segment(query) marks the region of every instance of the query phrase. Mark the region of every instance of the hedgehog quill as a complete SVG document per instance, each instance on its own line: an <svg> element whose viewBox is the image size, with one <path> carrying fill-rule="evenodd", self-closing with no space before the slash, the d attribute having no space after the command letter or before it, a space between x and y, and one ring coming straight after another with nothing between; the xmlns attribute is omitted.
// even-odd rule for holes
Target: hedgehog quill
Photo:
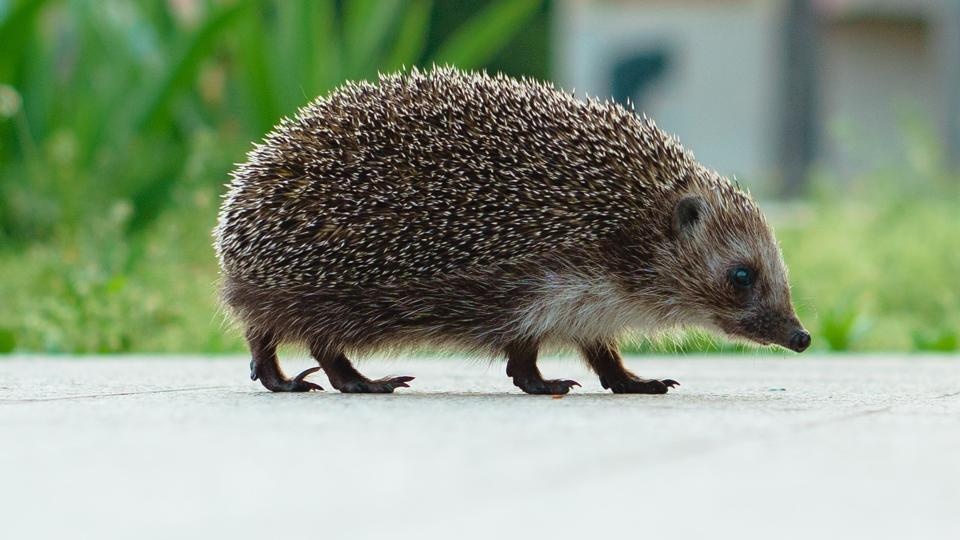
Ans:
<svg viewBox="0 0 960 540"><path fill-rule="evenodd" d="M579 99L546 83L442 68L381 76L376 82L349 83L302 108L294 118L281 121L233 172L213 236L221 268L223 303L245 331L252 355L250 376L272 391L323 390L304 377L321 369L340 392L388 393L408 385L413 376L370 380L355 369L348 356L420 346L446 347L507 358L506 372L518 388L531 394L566 394L578 382L544 379L536 364L539 349L555 345L577 348L605 388L617 393L662 394L677 382L642 378L625 368L617 342L628 331L650 335L678 328L697 327L765 345L776 344L801 353L811 340L793 311L785 267L773 232L751 197L702 164L650 120L613 103ZM320 365L289 379L280 368L276 348L284 342L305 345Z"/></svg>

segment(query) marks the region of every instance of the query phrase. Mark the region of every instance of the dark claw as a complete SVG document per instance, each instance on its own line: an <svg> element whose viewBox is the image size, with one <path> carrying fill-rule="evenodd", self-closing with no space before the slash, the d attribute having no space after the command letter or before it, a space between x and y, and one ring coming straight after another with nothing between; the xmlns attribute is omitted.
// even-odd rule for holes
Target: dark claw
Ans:
<svg viewBox="0 0 960 540"><path fill-rule="evenodd" d="M398 377L388 377L380 380L383 381L387 381L393 384L397 387L410 387L407 383L415 379L415 377L409 376L402 376Z"/></svg>
<svg viewBox="0 0 960 540"><path fill-rule="evenodd" d="M408 376L402 376L400 377L387 377L377 380L353 380L345 383L341 383L335 386L338 390L344 393L392 393L396 388L405 387L409 387L408 382L414 380L414 377Z"/></svg>
<svg viewBox="0 0 960 540"><path fill-rule="evenodd" d="M281 374L266 372L263 377L259 377L264 387L273 392L307 392L315 390L320 391L324 390L323 386L304 380L305 377L319 370L319 366L302 372L292 379L283 378Z"/></svg>
<svg viewBox="0 0 960 540"><path fill-rule="evenodd" d="M315 390L320 391L324 390L322 386L305 380L305 377L320 370L320 367L314 367L303 371L291 380L289 384L294 389L291 391L302 392L307 392Z"/></svg>
<svg viewBox="0 0 960 540"><path fill-rule="evenodd" d="M651 379L644 379L631 375L629 378L610 383L602 379L601 382L604 387L609 389L618 394L663 394L667 393L669 389L680 384L672 379L659 380Z"/></svg>
<svg viewBox="0 0 960 540"><path fill-rule="evenodd" d="M320 370L320 367L314 367L303 371L292 380L296 383L301 383L305 377Z"/></svg>
<svg viewBox="0 0 960 540"><path fill-rule="evenodd" d="M569 380L550 380L522 378L514 378L514 384L519 388L526 393L531 394L563 395L568 393L571 387L576 386L580 387L581 385L575 381Z"/></svg>

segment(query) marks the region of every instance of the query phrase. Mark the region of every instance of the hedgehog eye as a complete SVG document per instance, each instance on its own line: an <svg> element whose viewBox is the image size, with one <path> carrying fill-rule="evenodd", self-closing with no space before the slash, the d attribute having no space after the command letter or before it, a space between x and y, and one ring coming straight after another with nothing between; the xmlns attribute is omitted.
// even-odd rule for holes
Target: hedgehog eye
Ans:
<svg viewBox="0 0 960 540"><path fill-rule="evenodd" d="M755 281L755 272L747 267L739 266L733 268L729 271L728 278L730 282L735 288L742 289L751 288Z"/></svg>

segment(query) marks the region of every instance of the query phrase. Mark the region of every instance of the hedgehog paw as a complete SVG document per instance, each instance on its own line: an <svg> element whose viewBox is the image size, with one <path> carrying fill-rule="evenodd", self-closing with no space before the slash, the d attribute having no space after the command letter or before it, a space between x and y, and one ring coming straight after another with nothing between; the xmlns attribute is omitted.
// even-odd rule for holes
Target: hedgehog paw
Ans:
<svg viewBox="0 0 960 540"><path fill-rule="evenodd" d="M601 379L601 384L615 393L620 394L663 394L667 393L669 389L679 385L677 381L670 379L659 380L653 379L644 379L634 376L630 376L632 377L611 383Z"/></svg>
<svg viewBox="0 0 960 540"><path fill-rule="evenodd" d="M259 378L264 387L273 392L307 392L315 390L320 391L324 390L322 386L305 380L305 377L319 370L319 366L305 370L292 379L273 377L259 376L255 369L251 373L251 378L255 380Z"/></svg>
<svg viewBox="0 0 960 540"><path fill-rule="evenodd" d="M372 380L362 379L352 380L334 385L337 390L344 393L393 393L396 388L409 387L408 382L415 379L411 376L401 376L399 377L388 377L376 380Z"/></svg>
<svg viewBox="0 0 960 540"><path fill-rule="evenodd" d="M520 378L518 377L513 379L514 384L524 392L530 394L553 395L560 395L567 394L573 386L581 386L576 381L568 380L548 380L532 378Z"/></svg>

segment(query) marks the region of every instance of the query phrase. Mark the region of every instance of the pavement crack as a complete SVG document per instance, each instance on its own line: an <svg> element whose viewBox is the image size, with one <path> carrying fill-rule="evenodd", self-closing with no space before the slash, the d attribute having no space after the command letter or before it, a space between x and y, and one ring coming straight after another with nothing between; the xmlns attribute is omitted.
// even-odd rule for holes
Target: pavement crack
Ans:
<svg viewBox="0 0 960 540"><path fill-rule="evenodd" d="M957 391L948 393L933 397L933 398L930 399L943 399L960 396L960 390Z"/></svg>
<svg viewBox="0 0 960 540"><path fill-rule="evenodd" d="M201 387L173 388L128 392L104 393L49 397L31 398L0 398L0 404L10 404L75 400L103 398L155 394L185 392L220 389L226 389L230 386L205 386Z"/></svg>

